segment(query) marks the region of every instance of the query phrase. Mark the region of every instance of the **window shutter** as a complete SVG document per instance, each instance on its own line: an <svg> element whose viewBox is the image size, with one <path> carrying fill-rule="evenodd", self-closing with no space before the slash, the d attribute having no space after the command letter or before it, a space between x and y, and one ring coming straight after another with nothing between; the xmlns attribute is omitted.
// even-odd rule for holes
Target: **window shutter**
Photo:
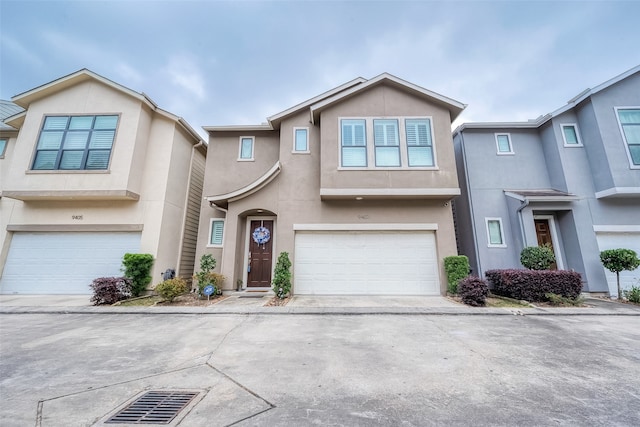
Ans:
<svg viewBox="0 0 640 427"><path fill-rule="evenodd" d="M222 245L223 239L223 234L224 222L222 221L212 221L211 232L211 238L210 243L213 245Z"/></svg>

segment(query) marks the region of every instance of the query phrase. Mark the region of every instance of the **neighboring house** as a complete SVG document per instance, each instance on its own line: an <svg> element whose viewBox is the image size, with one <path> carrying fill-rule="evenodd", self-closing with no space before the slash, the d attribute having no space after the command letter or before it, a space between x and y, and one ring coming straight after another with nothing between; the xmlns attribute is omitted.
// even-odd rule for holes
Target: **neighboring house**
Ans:
<svg viewBox="0 0 640 427"><path fill-rule="evenodd" d="M460 253L469 256L474 273L482 275L491 268L520 268L519 255L523 247L551 243L556 255L558 268L575 270L582 274L585 283L584 290L595 293L616 293L615 276L604 269L599 259L600 250L615 248L630 248L640 253L640 65L594 88L584 91L555 112L528 122L496 123L465 123L454 131L454 141L462 194L454 203ZM626 287L640 282L640 271L622 273Z"/></svg>
<svg viewBox="0 0 640 427"><path fill-rule="evenodd" d="M87 70L74 73L13 97L13 114L0 131L4 156L0 158L0 293L89 294L91 281L96 277L121 275L121 260L126 252L151 253L155 259L152 284L158 283L164 270L175 269L180 276L192 276L202 191L206 146L196 132L182 119L161 109L144 94L140 94Z"/></svg>
<svg viewBox="0 0 640 427"><path fill-rule="evenodd" d="M217 259L219 269L226 278L224 289L266 290L270 287L275 262L281 252L287 252L292 262L293 294L402 294L441 295L446 289L442 258L457 253L450 200L460 194L451 135L451 123L466 105L387 74L368 80L356 79L271 117L266 124L250 126L214 126L205 128L210 137L204 187L205 202L201 214L198 254L211 253Z"/></svg>

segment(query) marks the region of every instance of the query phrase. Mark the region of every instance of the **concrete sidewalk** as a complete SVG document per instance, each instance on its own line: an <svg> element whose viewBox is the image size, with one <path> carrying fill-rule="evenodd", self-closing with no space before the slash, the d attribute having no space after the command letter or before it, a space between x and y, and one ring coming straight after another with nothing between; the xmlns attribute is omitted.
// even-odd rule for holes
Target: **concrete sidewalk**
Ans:
<svg viewBox="0 0 640 427"><path fill-rule="evenodd" d="M640 306L601 299L590 298L586 300L587 307L551 307L517 308L470 307L439 296L294 296L286 306L263 306L273 295L249 296L245 293L234 293L221 302L208 306L162 306L140 307L106 306L92 306L87 295L0 295L0 313L23 313L136 314L266 314L274 315L291 314L349 314L353 315L378 314L451 315L611 315L640 316Z"/></svg>

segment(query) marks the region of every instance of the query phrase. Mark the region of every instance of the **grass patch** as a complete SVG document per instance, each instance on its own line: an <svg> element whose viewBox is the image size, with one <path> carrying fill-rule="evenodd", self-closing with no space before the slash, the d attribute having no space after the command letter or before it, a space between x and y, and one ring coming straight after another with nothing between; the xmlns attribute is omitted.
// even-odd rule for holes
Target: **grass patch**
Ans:
<svg viewBox="0 0 640 427"><path fill-rule="evenodd" d="M520 301L508 298L496 296L497 295L491 295L487 297L486 302L487 307L508 308L530 308L531 305L520 302Z"/></svg>
<svg viewBox="0 0 640 427"><path fill-rule="evenodd" d="M130 307L133 306L153 306L164 299L159 296L148 295L150 296L146 296L125 300L121 301L113 305Z"/></svg>

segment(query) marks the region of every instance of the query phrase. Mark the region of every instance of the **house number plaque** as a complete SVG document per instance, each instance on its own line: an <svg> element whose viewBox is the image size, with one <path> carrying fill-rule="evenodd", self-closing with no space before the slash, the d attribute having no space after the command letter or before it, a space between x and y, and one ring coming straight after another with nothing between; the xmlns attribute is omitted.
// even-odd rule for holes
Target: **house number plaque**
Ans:
<svg viewBox="0 0 640 427"><path fill-rule="evenodd" d="M83 220L83 215L73 215L71 216L72 220Z"/></svg>

